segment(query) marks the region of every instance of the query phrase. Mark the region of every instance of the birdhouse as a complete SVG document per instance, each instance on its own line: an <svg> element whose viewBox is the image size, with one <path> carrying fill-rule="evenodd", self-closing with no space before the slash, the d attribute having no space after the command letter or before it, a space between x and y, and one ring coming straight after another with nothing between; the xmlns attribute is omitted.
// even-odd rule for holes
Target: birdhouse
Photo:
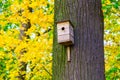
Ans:
<svg viewBox="0 0 120 80"><path fill-rule="evenodd" d="M70 22L71 21L61 21L63 22L58 22L57 25L57 38L58 36L57 40L58 38L58 43L62 44L67 46L75 44L74 43L74 36L73 27Z"/></svg>

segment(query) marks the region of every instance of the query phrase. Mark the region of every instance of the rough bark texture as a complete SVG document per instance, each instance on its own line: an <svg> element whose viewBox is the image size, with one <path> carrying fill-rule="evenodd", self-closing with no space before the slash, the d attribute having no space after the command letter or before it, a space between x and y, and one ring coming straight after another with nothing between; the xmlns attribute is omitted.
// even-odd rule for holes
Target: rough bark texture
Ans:
<svg viewBox="0 0 120 80"><path fill-rule="evenodd" d="M55 0L55 21L54 34L53 53L53 80L105 80L104 69L104 54L103 37L104 28L103 21L103 14L101 8L101 0ZM73 46L71 46L71 62L67 62L67 60L66 47L62 45L58 44L57 39L57 35L56 22L60 21L64 21L65 20L70 20L71 22L74 26L74 31L75 37L74 35L75 42Z"/></svg>

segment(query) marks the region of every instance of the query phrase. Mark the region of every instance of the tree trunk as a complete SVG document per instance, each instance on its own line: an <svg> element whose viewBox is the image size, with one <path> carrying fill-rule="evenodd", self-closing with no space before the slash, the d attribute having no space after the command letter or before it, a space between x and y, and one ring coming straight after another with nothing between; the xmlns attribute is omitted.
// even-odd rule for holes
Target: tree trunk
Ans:
<svg viewBox="0 0 120 80"><path fill-rule="evenodd" d="M24 36L25 37L29 39L29 35L26 35L25 32L29 30L28 29L32 26L31 25L29 18L27 23L21 23L22 27L22 29L20 29L20 36L19 34L20 40L23 40ZM19 80L25 80L26 72L25 74L26 71L27 63L23 61L20 62L20 67L19 65L20 69L18 79ZM23 48L20 53L22 55L24 55L25 52L27 52L26 48ZM29 12L32 12L32 8L28 7ZM21 13L23 12L21 11L20 11ZM18 57L21 58L21 57L22 56Z"/></svg>
<svg viewBox="0 0 120 80"><path fill-rule="evenodd" d="M26 70L27 63L23 61L21 61L20 63L20 67L19 65L20 69L18 79L19 80L25 80L26 72L25 74ZM28 23L22 23L22 27L25 29L23 30L24 29L20 30L20 37L19 35L21 41L22 39L23 41L24 36L25 37L29 38L29 36L25 34L25 30L26 32L31 26L30 22L26 22ZM26 48L23 48L20 52L21 55L24 55L25 52L27 52ZM20 55L19 60L21 57Z"/></svg>
<svg viewBox="0 0 120 80"><path fill-rule="evenodd" d="M53 47L53 80L105 80L104 69L104 52L103 35L104 31L103 18L103 14L101 8L101 0L55 0L55 21ZM62 45L58 44L57 39L57 35L56 22L63 21L65 20L70 20L71 22L74 26L74 36L75 42L73 46L71 46L71 61L69 62L67 62L67 58L66 47Z"/></svg>

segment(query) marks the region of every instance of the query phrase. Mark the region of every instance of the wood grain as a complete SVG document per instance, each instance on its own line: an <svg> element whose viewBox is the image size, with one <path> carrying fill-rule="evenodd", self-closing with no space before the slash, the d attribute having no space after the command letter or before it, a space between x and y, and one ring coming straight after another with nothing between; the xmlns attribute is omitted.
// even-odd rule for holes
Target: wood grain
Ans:
<svg viewBox="0 0 120 80"><path fill-rule="evenodd" d="M104 69L104 52L103 39L104 27L103 18L103 14L101 8L101 0L55 0L55 22L65 21L66 20L70 20L74 27L74 45L71 46L71 62L68 63L67 60L67 55L66 48L68 47L59 44L57 40L57 24L55 23L54 31L53 48L53 80L105 80Z"/></svg>

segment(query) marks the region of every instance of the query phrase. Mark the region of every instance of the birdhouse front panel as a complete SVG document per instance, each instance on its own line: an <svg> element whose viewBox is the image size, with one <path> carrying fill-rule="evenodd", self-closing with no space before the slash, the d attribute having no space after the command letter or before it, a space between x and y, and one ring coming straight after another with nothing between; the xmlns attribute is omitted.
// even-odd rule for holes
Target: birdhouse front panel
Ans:
<svg viewBox="0 0 120 80"><path fill-rule="evenodd" d="M74 38L73 28L70 23L69 21L64 21L66 22L59 22L57 25L57 33L58 39L58 43L65 45L72 45L74 43L74 39L73 36Z"/></svg>

